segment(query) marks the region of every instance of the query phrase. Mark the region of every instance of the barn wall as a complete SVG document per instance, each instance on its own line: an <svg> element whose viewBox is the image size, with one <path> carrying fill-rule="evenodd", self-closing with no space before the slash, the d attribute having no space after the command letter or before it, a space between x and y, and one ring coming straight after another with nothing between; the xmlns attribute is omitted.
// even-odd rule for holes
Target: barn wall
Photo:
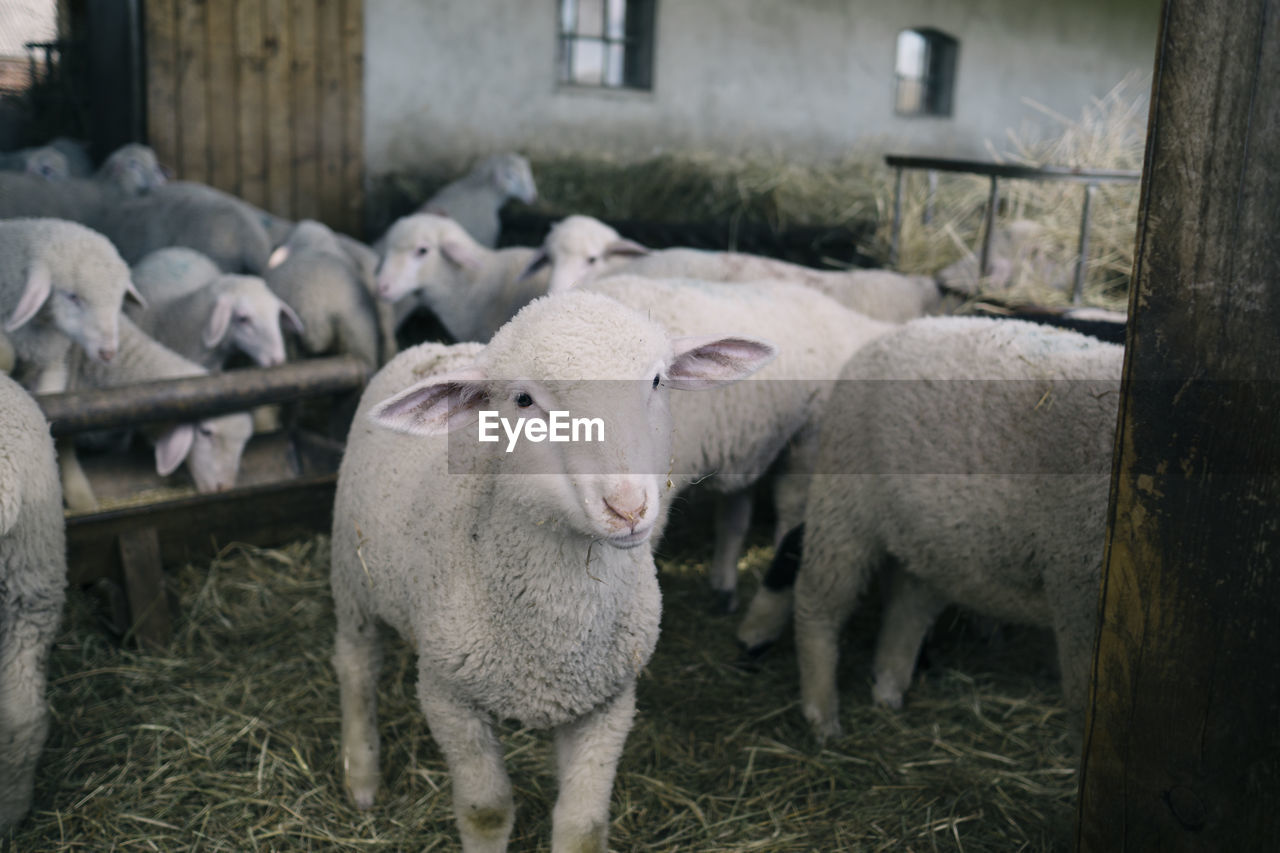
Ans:
<svg viewBox="0 0 1280 853"><path fill-rule="evenodd" d="M1036 115L1020 101L1025 96L1068 116L1077 116L1090 97L1101 96L1129 72L1151 70L1160 0L975 0L963 3L923 0L658 0L654 91L646 93L556 89L556 0L511 3L499 0L366 0L365 161L372 175L401 170L457 168L481 153L512 148L527 152L616 151L628 156L685 150L732 152L776 149L805 159L838 156L859 139L881 138L899 152L963 156L983 153L984 139L1003 140L1005 129ZM895 38L900 29L926 26L939 28L960 40L954 110L951 118L897 118L892 107Z"/></svg>
<svg viewBox="0 0 1280 853"><path fill-rule="evenodd" d="M359 233L363 220L363 0L234 0L210 2L191 0L147 0L145 7L147 74L147 139L178 178L209 183L289 219L316 218L349 233Z"/></svg>

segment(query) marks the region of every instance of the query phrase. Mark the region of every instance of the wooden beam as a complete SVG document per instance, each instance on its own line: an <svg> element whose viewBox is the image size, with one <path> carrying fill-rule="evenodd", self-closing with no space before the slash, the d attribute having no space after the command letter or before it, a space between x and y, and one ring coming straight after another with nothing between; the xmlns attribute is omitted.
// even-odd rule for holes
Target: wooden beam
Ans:
<svg viewBox="0 0 1280 853"><path fill-rule="evenodd" d="M239 196L254 205L266 206L267 159L265 125L265 59L263 29L263 0L237 0L235 18L238 109L236 119L236 135L238 146Z"/></svg>
<svg viewBox="0 0 1280 853"><path fill-rule="evenodd" d="M175 33L178 45L177 58L176 108L178 113L179 147L175 160L172 165L179 178L207 183L210 175L209 155L208 72L205 3L178 2Z"/></svg>
<svg viewBox="0 0 1280 853"><path fill-rule="evenodd" d="M1280 243L1275 236L1280 213L1280 0L1166 0L1158 44L1111 502L1092 698L1086 728L1077 827L1078 851L1235 851L1275 849L1280 827L1280 580Z"/></svg>
<svg viewBox="0 0 1280 853"><path fill-rule="evenodd" d="M318 53L317 14L315 0L290 0L290 17L292 25L292 62L293 160L294 182L293 215L295 219L320 218L320 120L318 63L323 60Z"/></svg>
<svg viewBox="0 0 1280 853"><path fill-rule="evenodd" d="M160 163L172 167L178 162L179 126L177 96L177 21L174 0L149 0L144 4L145 30L147 105L147 142L155 151Z"/></svg>
<svg viewBox="0 0 1280 853"><path fill-rule="evenodd" d="M92 429L108 429L151 422L190 420L211 415L243 410L263 404L352 391L363 386L370 372L368 367L354 358L344 356L289 363L276 367L239 370L209 375L41 396L37 398L55 436L73 434Z"/></svg>
<svg viewBox="0 0 1280 853"><path fill-rule="evenodd" d="M287 0L264 0L263 44L264 48L264 128L267 162L266 209L278 216L293 219L293 146L291 66L293 46Z"/></svg>
<svg viewBox="0 0 1280 853"><path fill-rule="evenodd" d="M167 644L171 635L171 623L157 531L154 527L142 527L123 532L118 539L119 554L125 580L131 619L131 630L140 647L150 650L157 650Z"/></svg>

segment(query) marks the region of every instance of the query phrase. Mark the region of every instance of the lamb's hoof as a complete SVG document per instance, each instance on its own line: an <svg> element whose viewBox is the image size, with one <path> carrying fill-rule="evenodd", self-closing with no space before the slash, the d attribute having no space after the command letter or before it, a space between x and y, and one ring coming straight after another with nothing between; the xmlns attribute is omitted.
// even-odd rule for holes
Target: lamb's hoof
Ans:
<svg viewBox="0 0 1280 853"><path fill-rule="evenodd" d="M829 715L819 714L806 708L805 715L810 723L815 738L820 745L824 745L830 740L841 738L843 733L837 715Z"/></svg>
<svg viewBox="0 0 1280 853"><path fill-rule="evenodd" d="M873 703L896 711L901 709L903 704L903 690L891 685L887 685L877 682L873 685L872 692Z"/></svg>
<svg viewBox="0 0 1280 853"><path fill-rule="evenodd" d="M351 779L347 779L347 791L357 809L361 811L367 811L373 807L377 787L376 783L354 783Z"/></svg>
<svg viewBox="0 0 1280 853"><path fill-rule="evenodd" d="M728 615L736 612L738 605L738 600L736 591L732 590L713 590L712 594L713 598L711 606L711 612L718 615Z"/></svg>

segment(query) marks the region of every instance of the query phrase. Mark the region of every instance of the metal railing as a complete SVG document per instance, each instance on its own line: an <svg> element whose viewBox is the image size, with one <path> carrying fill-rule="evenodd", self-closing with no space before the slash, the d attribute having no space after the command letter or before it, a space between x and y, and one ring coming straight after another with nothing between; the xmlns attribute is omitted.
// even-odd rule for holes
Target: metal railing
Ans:
<svg viewBox="0 0 1280 853"><path fill-rule="evenodd" d="M890 265L897 267L902 219L902 200L905 170L926 170L929 175L929 190L923 215L926 225L932 217L932 201L937 188L937 172L965 173L989 176L990 188L985 215L985 225L979 264L979 278L988 274L992 239L999 202L999 179L1043 181L1050 180L1084 183L1084 191L1080 231L1071 300L1077 304L1081 301L1089 244L1089 228L1094 194L1101 183L1135 183L1141 179L1141 172L1136 170L1083 169L1057 166L1032 167L959 159L885 155L886 164L896 170L890 254Z"/></svg>

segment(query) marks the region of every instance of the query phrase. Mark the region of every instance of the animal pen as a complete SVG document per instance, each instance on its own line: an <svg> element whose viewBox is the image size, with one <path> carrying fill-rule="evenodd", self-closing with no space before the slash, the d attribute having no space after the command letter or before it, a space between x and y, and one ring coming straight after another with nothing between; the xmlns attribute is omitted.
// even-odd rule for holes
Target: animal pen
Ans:
<svg viewBox="0 0 1280 853"><path fill-rule="evenodd" d="M1274 237L1280 206L1280 0L1165 0L1156 63L1090 705L1082 739L1064 716L1047 633L1013 627L996 638L958 612L942 618L925 652L924 671L901 712L872 707L863 688L874 635L874 605L846 639L844 737L819 747L799 716L790 639L756 662L738 655L729 619L704 612L709 516L696 497L682 504L657 556L665 604L659 649L638 685L638 714L613 787L611 843L615 850L1193 851L1270 849L1280 829L1273 803L1280 786L1280 599L1277 454L1280 248ZM452 849L456 838L447 771L416 702L412 650L390 646L378 695L385 736L381 798L370 812L356 811L345 795L338 760L338 697L330 660L334 622L328 588L328 530L339 445L328 428L368 378L356 363L342 358L139 388L131 398L70 395L41 401L58 435L153 418L285 403L287 428L254 449L274 479L213 496L165 498L68 519L72 582L107 591L105 607L83 589L74 590L50 661L51 736L40 761L33 812L0 846L17 850L125 849L294 850ZM359 0L181 3L147 2L149 140L183 177L206 179L279 213L357 230L361 217ZM521 806L510 847L530 851L546 844L555 794L549 741L535 732L506 727L507 761ZM770 562L769 533L756 528L741 568L748 596ZM218 88L234 78L242 94L224 102ZM104 624L143 646L110 638Z"/></svg>

